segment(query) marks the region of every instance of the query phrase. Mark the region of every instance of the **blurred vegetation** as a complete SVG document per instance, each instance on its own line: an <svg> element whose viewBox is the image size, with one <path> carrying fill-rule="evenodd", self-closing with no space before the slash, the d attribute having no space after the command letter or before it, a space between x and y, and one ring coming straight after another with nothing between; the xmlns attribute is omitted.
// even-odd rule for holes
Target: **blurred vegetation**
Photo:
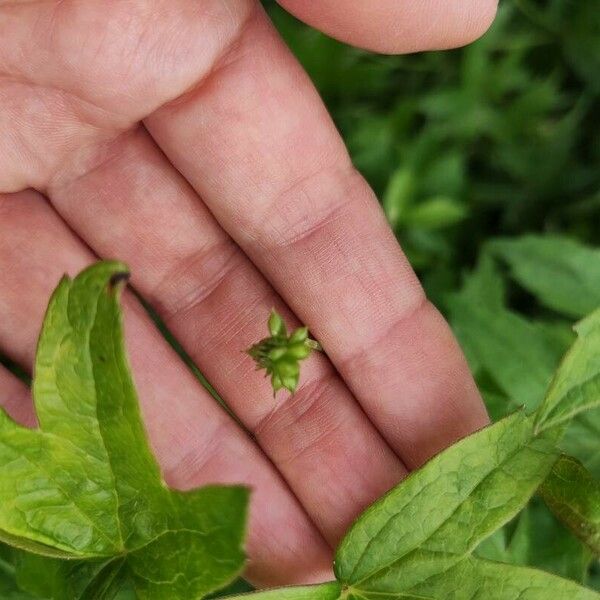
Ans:
<svg viewBox="0 0 600 600"><path fill-rule="evenodd" d="M395 57L375 55L343 45L299 23L271 2L265 3L275 23L316 84L349 147L354 162L377 192L392 226L433 301L446 313L461 343L494 420L521 406L532 409L540 402L562 355L573 340L572 325L600 304L600 238L600 0L506 0L493 27L481 40L463 49ZM517 519L482 544L477 553L492 559L541 567L600 589L600 568L589 551L558 523L537 497ZM600 477L600 410L576 418L565 440L565 450L581 459L596 477Z"/></svg>
<svg viewBox="0 0 600 600"><path fill-rule="evenodd" d="M509 0L502 5L495 25L481 40L461 50L394 57L376 55L345 46L303 25L270 2L266 3L275 23L316 84L345 139L355 163L378 193L405 249L432 296L440 304L447 289L458 286L464 268L473 264L487 238L498 235L518 235L525 232L559 232L592 244L600 243L600 0Z"/></svg>

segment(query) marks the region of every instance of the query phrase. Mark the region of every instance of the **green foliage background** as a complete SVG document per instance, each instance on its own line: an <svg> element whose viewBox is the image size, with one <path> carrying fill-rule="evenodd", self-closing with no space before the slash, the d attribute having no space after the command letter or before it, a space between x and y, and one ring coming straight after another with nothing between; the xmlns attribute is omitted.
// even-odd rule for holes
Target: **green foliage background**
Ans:
<svg viewBox="0 0 600 600"><path fill-rule="evenodd" d="M590 285L600 286L600 253L587 253L576 244L600 247L600 0L505 0L493 27L481 40L461 50L384 57L345 46L301 24L270 1L264 2L277 26L314 81L350 149L353 161L376 191L401 242L432 300L446 313L462 343L494 419L523 403L530 408L540 401L549 378L572 339L571 328L578 317L577 298L598 299ZM578 540L560 526L540 499L535 499L517 520L481 545L480 555L498 560L541 567L600 589L599 567ZM578 420L567 435L568 450L583 460L596 476L600 477L600 416ZM531 253L529 245L505 247L495 239L517 239L535 233L536 251L545 243L540 260L533 265L533 277L545 290L516 284L515 271ZM553 286L564 286L563 309L546 296Z"/></svg>
<svg viewBox="0 0 600 600"><path fill-rule="evenodd" d="M560 232L594 245L600 242L600 4L599 0L507 0L501 5L497 21L484 38L464 49L395 57L375 55L342 45L297 22L271 2L265 2L280 31L312 77L349 146L355 164L386 203L404 247L434 299L441 303L446 292L459 286L463 270L474 263L486 239L499 235L517 235L527 232Z"/></svg>

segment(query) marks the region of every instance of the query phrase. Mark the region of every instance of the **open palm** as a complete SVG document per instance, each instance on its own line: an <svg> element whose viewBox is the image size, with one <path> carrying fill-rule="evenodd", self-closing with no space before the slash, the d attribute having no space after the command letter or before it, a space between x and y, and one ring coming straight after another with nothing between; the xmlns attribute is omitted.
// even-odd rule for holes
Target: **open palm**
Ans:
<svg viewBox="0 0 600 600"><path fill-rule="evenodd" d="M185 489L213 482L245 482L253 487L249 548L249 577L259 585L321 580L329 576L332 548L359 511L441 448L486 423L487 416L463 358L443 318L431 307L387 224L370 189L353 168L343 144L309 80L279 38L258 2L247 0L0 0L0 351L29 370L45 305L62 272L75 273L99 257L117 257L132 266L132 286L152 305L246 430L216 403L163 338L132 293L125 301L128 346L150 436L168 484ZM345 0L287 0L280 2L304 20L348 42L387 52L447 47L468 42L484 31L495 13L495 0ZM255 374L252 359L240 352L265 335L266 318L274 306L292 326L305 322L324 347L328 356L313 356L304 367L298 393L273 397L268 381ZM14 416L33 423L27 388L0 366L0 400Z"/></svg>

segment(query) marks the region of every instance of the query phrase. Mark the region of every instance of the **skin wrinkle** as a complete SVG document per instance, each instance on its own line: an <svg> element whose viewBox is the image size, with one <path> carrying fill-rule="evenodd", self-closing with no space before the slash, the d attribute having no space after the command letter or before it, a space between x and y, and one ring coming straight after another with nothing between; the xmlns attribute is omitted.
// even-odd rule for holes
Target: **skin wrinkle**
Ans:
<svg viewBox="0 0 600 600"><path fill-rule="evenodd" d="M349 184L348 194L342 194L340 201L323 208L314 202L310 189L310 182L337 171L338 167L329 167L326 163L318 168L315 173L300 178L275 195L273 200L255 221L255 224L244 227L244 234L247 238L247 243L255 244L259 249L274 252L284 249L289 250L300 245L307 245L311 237L327 227L334 221L340 218L357 200L357 196L352 194ZM303 210L297 219L289 221L287 215L299 206L305 206L315 204L315 210L310 212L310 216ZM269 222L271 235L266 238L263 222ZM340 177L340 180L351 182L354 177ZM354 168L349 164L339 170L348 173L347 168ZM293 205L284 200L289 197L294 199ZM281 227L277 221L282 221Z"/></svg>
<svg viewBox="0 0 600 600"><path fill-rule="evenodd" d="M24 102L11 109L10 105L4 109L9 111L7 120L14 128L15 122L22 123L25 131L17 145L26 149L28 160L18 162L18 168L22 173L22 184L13 184L3 188L3 178L0 178L0 191L9 191L32 186L42 190L47 188L68 162L76 165L91 149L95 152L98 145L102 145L103 141L117 135L116 130L99 128L94 118L80 101L57 89L27 85L11 80L3 84L20 87L19 93L27 91ZM31 135L35 129L36 135L43 135L47 146L54 151L49 154L41 154ZM6 148L9 152L14 144L6 143ZM38 171L36 178L30 175L29 171ZM29 95L33 90L36 95ZM45 115L42 120L39 115ZM91 107L92 112L97 110Z"/></svg>
<svg viewBox="0 0 600 600"><path fill-rule="evenodd" d="M239 250L229 241L220 241L212 243L208 243L192 254L181 259L173 268L166 271L149 295L159 306L166 324L179 320L199 305L207 300L224 284L225 280L234 276L240 265L240 259ZM166 297L170 297L168 301L160 301ZM190 278L194 280L192 284L188 283ZM170 294L165 291L170 290Z"/></svg>
<svg viewBox="0 0 600 600"><path fill-rule="evenodd" d="M254 424L252 429L255 436L259 439L264 431L272 426L272 424L284 420L291 412L295 413L293 417L297 422L316 406L318 402L322 400L325 394L327 379L331 379L331 374L320 376L309 383L300 384L296 392L290 395L281 402L277 404ZM305 396L311 401L307 402Z"/></svg>
<svg viewBox="0 0 600 600"><path fill-rule="evenodd" d="M231 424L228 421L222 420L208 434L203 436L200 444L196 444L182 455L178 457L164 470L163 475L167 484L183 491L193 489L195 486L203 471L210 462L214 460L215 453L215 449L222 447L221 440L228 437L232 432Z"/></svg>
<svg viewBox="0 0 600 600"><path fill-rule="evenodd" d="M230 346L240 339L242 333L244 338L254 338L253 333L255 328L256 318L257 314L263 314L264 308L273 298L266 289L263 295L258 295L247 302L237 315L240 320L238 323L231 322L223 324L217 335L209 340L209 344L215 347L224 346ZM227 370L228 375L233 378L239 370L241 380L256 376L256 368L252 361L248 360L244 343L244 348L239 354L239 361L235 361ZM247 284L252 284L249 280Z"/></svg>
<svg viewBox="0 0 600 600"><path fill-rule="evenodd" d="M298 430L298 425L302 422L304 434L302 440L302 447L300 452L304 452L324 438L333 437L334 431L338 430L343 423L343 415L337 414L332 419L330 404L335 391L335 374L331 371L320 375L309 382L299 386L295 394L289 396L275 406L252 426L252 431L257 439L266 439L269 430L275 430L284 431L289 429ZM279 454L279 459L282 463L294 461L294 454L288 454L289 446L282 446L281 450L285 452L283 458ZM307 425L313 425L308 430Z"/></svg>
<svg viewBox="0 0 600 600"><path fill-rule="evenodd" d="M397 315L390 325L386 327L383 332L365 343L359 350L340 359L340 366L343 371L361 371L365 370L363 362L372 360L374 349L381 345L389 337L391 332L403 328L407 322L413 320L422 312L433 308L424 293L417 298L414 305L408 307L405 313Z"/></svg>

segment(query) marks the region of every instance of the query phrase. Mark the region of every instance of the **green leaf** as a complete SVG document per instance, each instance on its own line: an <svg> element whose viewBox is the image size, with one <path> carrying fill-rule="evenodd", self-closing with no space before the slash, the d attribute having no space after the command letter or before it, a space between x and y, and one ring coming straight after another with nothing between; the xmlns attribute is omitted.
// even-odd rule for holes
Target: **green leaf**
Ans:
<svg viewBox="0 0 600 600"><path fill-rule="evenodd" d="M439 229L451 226L465 219L468 214L467 206L453 198L442 196L437 196L416 204L407 211L405 218L399 223L403 226L408 227L416 227L430 230Z"/></svg>
<svg viewBox="0 0 600 600"><path fill-rule="evenodd" d="M117 590L119 580L130 580L139 598L195 598L226 585L241 571L245 559L242 549L248 491L238 487L209 487L185 493L167 489L149 448L125 354L119 300L127 268L120 263L104 262L87 269L73 281L64 277L50 303L37 352L33 394L40 430L28 430L14 423L4 412L0 419L0 526L8 543L42 555L56 556L55 549L79 559L98 558L93 561L51 561L53 580L38 579L34 585L52 590L53 598L69 600L86 597L80 588Z"/></svg>
<svg viewBox="0 0 600 600"><path fill-rule="evenodd" d="M600 309L578 324L575 329L579 337L566 355L552 382L551 386L543 403L540 407L536 419L536 427L540 430L561 425L567 425L577 414L600 406Z"/></svg>
<svg viewBox="0 0 600 600"><path fill-rule="evenodd" d="M433 459L363 513L341 543L336 555L336 573L339 580L357 590L381 593L399 593L408 590L431 577L448 569L468 555L479 542L494 532L521 510L549 472L557 457L552 441L533 437L533 424L523 413L517 413L494 425L484 429L459 442Z"/></svg>
<svg viewBox="0 0 600 600"><path fill-rule="evenodd" d="M600 445L598 441L600 438L600 411L597 410L584 413L579 413L571 422L561 443L561 448L570 455L575 455L596 478L600 478Z"/></svg>
<svg viewBox="0 0 600 600"><path fill-rule="evenodd" d="M271 590L261 591L245 594L226 597L230 600L328 600L336 600L340 598L341 586L337 581L323 584L306 586L279 588Z"/></svg>
<svg viewBox="0 0 600 600"><path fill-rule="evenodd" d="M473 370L485 370L509 398L530 410L539 405L550 382L560 354L553 345L548 343L548 338L544 331L518 314L503 307L503 286L489 258L484 258L474 273L468 278L463 290L449 299L450 318L453 328Z"/></svg>
<svg viewBox="0 0 600 600"><path fill-rule="evenodd" d="M600 306L600 250L589 248L571 239L555 236L535 236L529 235L520 238L494 241L489 246L490 250L509 264L513 277L524 287L536 296L541 303L548 307L571 317L581 318Z"/></svg>
<svg viewBox="0 0 600 600"><path fill-rule="evenodd" d="M85 597L85 592L92 582L96 588L101 588L106 575L112 569L111 565L121 565L110 558L84 561L52 559L35 554L20 551L14 553L13 561L17 582L20 588L32 594L38 598L53 599L72 598L78 600Z"/></svg>
<svg viewBox="0 0 600 600"><path fill-rule="evenodd" d="M518 403L532 410L541 403L561 357L571 343L567 323L532 323L505 307L503 281L489 256L484 253L476 270L467 278L461 292L451 297L449 303L451 323L480 385L490 413L497 418L506 414ZM600 411L577 414L571 422L562 444L563 449L570 454L576 455L595 474L600 475L600 446L597 442L600 431ZM505 398L495 390L494 386L500 388Z"/></svg>
<svg viewBox="0 0 600 600"><path fill-rule="evenodd" d="M410 169L400 168L393 173L388 183L382 202L385 213L392 228L396 228L402 223L406 213L410 206L414 192L415 184L414 174Z"/></svg>
<svg viewBox="0 0 600 600"><path fill-rule="evenodd" d="M563 456L557 462L540 490L544 500L551 509L596 555L600 557L600 483L585 469L581 463L571 457Z"/></svg>
<svg viewBox="0 0 600 600"><path fill-rule="evenodd" d="M432 577L401 595L361 595L366 600L393 600L399 598L410 600L570 600L600 600L600 595L569 580L533 569L472 558L467 558L447 572Z"/></svg>
<svg viewBox="0 0 600 600"><path fill-rule="evenodd" d="M10 549L6 547L0 547L0 597L3 600L34 600L35 597L20 588L17 583L16 579L15 570L12 564L8 559L10 554Z"/></svg>
<svg viewBox="0 0 600 600"><path fill-rule="evenodd" d="M494 261L487 253L483 253L478 262L476 269L466 277L461 295L467 300L472 303L479 304L484 304L490 308L496 309L505 308L506 285Z"/></svg>
<svg viewBox="0 0 600 600"><path fill-rule="evenodd" d="M477 557L499 562L538 568L583 584L593 555L552 513L539 497L534 497L527 507L521 512L515 520L482 542L474 552Z"/></svg>

